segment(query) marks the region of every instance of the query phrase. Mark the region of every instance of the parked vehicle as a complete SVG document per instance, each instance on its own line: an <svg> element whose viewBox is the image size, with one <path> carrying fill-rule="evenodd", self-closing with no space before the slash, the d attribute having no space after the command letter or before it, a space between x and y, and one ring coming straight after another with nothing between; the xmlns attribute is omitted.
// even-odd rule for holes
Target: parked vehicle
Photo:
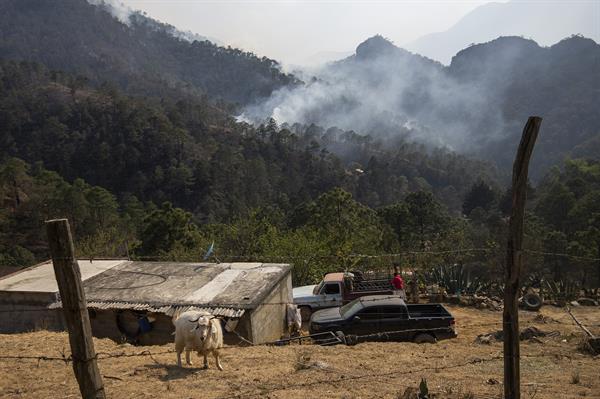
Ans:
<svg viewBox="0 0 600 399"><path fill-rule="evenodd" d="M293 297L294 303L300 308L302 316L302 320L308 320L313 311L321 309L339 306L343 305L359 297L368 295L383 294L392 295L394 292L391 283L391 277L386 276L365 274L358 271L353 272L340 273L328 273L319 284L299 287L293 289Z"/></svg>
<svg viewBox="0 0 600 399"><path fill-rule="evenodd" d="M362 296L343 306L320 310L313 313L310 320L309 329L311 334L329 331L336 332L340 331L345 335L357 335L357 342L361 342L361 336L366 340L396 340L420 342L434 342L438 340L456 337L455 326L455 319L442 304L406 304L404 300L397 296L389 295Z"/></svg>

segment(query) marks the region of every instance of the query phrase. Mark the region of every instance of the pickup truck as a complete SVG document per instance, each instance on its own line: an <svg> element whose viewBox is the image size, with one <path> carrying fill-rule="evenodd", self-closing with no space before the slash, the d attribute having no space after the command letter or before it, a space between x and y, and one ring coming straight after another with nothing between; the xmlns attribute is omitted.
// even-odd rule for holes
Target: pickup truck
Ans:
<svg viewBox="0 0 600 399"><path fill-rule="evenodd" d="M338 273L328 273L319 284L293 288L293 298L294 304L298 306L301 312L302 321L309 320L311 313L320 309L334 307L343 305L359 297L367 295L384 294L392 295L394 292L391 283L391 278L372 277L366 276L360 272L355 272L347 273L340 272Z"/></svg>
<svg viewBox="0 0 600 399"><path fill-rule="evenodd" d="M411 341L419 343L426 342L436 342L437 340L456 337L454 318L442 304L407 304L399 296L387 295L362 296L343 306L320 310L313 313L310 320L309 331L313 334L329 331L339 334L340 330L344 335L356 335L356 342L375 340L390 340Z"/></svg>

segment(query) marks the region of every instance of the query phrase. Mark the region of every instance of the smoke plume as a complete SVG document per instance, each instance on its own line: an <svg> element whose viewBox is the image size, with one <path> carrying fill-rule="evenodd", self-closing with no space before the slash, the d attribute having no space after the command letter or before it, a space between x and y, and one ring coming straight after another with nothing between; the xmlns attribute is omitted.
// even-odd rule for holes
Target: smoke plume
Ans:
<svg viewBox="0 0 600 399"><path fill-rule="evenodd" d="M398 48L381 36L375 36L359 45L355 55L328 65L319 71L302 86L283 88L275 92L267 100L246 108L240 118L257 123L273 117L278 123L316 124L325 128L334 126L346 130L350 130L380 138L402 135L413 140L457 150L467 151L476 149L481 143L481 136L471 134L474 130L486 128L485 141L493 140L504 127L504 122L499 112L493 112L496 103L490 101L489 93L481 85L473 84L471 80L462 80L449 75L448 68L439 63Z"/></svg>

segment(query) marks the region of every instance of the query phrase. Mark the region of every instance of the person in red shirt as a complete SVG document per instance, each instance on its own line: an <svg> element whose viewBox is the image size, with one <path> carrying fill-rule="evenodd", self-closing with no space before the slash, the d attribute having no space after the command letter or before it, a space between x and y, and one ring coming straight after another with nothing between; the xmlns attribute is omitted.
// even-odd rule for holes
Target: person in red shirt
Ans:
<svg viewBox="0 0 600 399"><path fill-rule="evenodd" d="M398 272L394 272L394 277L391 282L394 289L394 295L397 295L406 300L406 295L404 289L404 282L402 278Z"/></svg>
<svg viewBox="0 0 600 399"><path fill-rule="evenodd" d="M398 272L396 272L391 282L395 290L403 290L404 288L404 282L402 278Z"/></svg>

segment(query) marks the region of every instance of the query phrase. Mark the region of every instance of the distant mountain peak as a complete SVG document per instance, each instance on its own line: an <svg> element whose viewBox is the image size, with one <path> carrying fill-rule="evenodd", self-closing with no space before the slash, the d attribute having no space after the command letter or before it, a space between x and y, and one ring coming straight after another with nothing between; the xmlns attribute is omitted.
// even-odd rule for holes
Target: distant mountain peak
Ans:
<svg viewBox="0 0 600 399"><path fill-rule="evenodd" d="M478 54L483 51L490 54L496 54L504 50L514 51L519 50L521 51L538 49L541 47L534 40L518 36L502 36L487 42L474 44L458 52L453 59L470 54Z"/></svg>
<svg viewBox="0 0 600 399"><path fill-rule="evenodd" d="M394 45L391 41L378 34L366 40L358 45L356 49L356 54L357 58L362 59L370 59L389 54L396 52L400 49Z"/></svg>
<svg viewBox="0 0 600 399"><path fill-rule="evenodd" d="M520 35L534 39L541 46L548 46L572 34L580 34L598 41L600 37L597 19L600 4L596 1L513 1L498 3L487 3L474 9L446 31L428 34L410 43L405 44L406 48L422 55L436 59L447 65L457 52L473 43L484 43L500 36L509 36Z"/></svg>
<svg viewBox="0 0 600 399"><path fill-rule="evenodd" d="M551 48L555 50L562 49L568 49L574 51L579 51L590 50L597 51L598 43L592 39L585 37L581 35L573 35L567 38L566 38L551 46Z"/></svg>

